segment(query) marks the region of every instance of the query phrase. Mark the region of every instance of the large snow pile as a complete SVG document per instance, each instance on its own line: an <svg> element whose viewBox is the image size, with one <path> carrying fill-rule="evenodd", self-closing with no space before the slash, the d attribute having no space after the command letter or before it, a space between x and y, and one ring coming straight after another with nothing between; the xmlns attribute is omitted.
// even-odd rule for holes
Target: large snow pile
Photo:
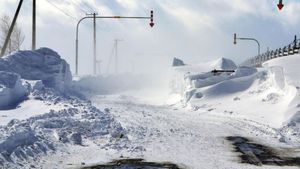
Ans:
<svg viewBox="0 0 300 169"><path fill-rule="evenodd" d="M0 109L6 109L13 108L13 107L27 96L27 92L28 92L25 86L22 85L22 82L19 75L15 73L9 72L0 71Z"/></svg>
<svg viewBox="0 0 300 169"><path fill-rule="evenodd" d="M72 77L69 66L56 52L50 49L46 48L42 48L34 51L20 51L15 53L11 55L6 56L0 59L0 109L6 109L13 108L29 94L32 87L33 88L50 87L62 92L70 85L72 81Z"/></svg>
<svg viewBox="0 0 300 169"><path fill-rule="evenodd" d="M69 66L58 54L58 53L48 48L41 48L34 51L20 51L13 54L0 59L0 71L13 72L19 74L22 79L31 80L42 80L43 84L48 87L52 87L62 91L67 86L71 84L72 78Z"/></svg>

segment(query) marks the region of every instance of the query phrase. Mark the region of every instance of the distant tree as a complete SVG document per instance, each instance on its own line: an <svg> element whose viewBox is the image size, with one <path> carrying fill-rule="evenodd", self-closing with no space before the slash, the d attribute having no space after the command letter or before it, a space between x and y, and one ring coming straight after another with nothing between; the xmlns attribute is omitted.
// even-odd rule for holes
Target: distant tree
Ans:
<svg viewBox="0 0 300 169"><path fill-rule="evenodd" d="M15 51L21 50L20 49L20 48L23 42L24 42L25 36L22 32L21 28L16 24L10 38L7 49L5 54L9 54ZM10 27L11 21L10 17L6 15L3 15L0 19L0 49L2 49L2 45L3 47L7 35Z"/></svg>

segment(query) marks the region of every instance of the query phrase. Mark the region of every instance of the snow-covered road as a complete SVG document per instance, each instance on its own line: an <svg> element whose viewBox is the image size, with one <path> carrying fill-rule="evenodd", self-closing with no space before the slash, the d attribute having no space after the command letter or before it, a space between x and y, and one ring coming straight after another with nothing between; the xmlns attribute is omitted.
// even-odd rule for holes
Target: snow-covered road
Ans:
<svg viewBox="0 0 300 169"><path fill-rule="evenodd" d="M166 105L151 105L142 103L135 98L128 96L96 96L91 99L97 107L112 113L115 119L120 122L127 132L128 141L127 144L111 157L116 159L121 157L126 158L142 158L148 161L161 162L171 162L179 165L185 168L194 168L198 169L203 168L255 168L256 166L239 163L238 153L235 153L232 145L225 138L229 136L240 136L252 139L259 143L279 148L286 146L278 142L277 130L250 120L236 118L232 113L221 113L216 110L209 110L201 109L196 111L192 111L184 108L178 108ZM97 161L92 159L98 157L87 157L91 161ZM264 166L264 168L277 168L273 166Z"/></svg>

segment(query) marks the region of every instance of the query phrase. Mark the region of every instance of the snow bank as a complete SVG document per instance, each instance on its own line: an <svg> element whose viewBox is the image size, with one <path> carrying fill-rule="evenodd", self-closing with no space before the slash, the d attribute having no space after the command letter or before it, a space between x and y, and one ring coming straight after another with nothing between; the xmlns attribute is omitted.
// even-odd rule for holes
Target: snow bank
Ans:
<svg viewBox="0 0 300 169"><path fill-rule="evenodd" d="M26 87L22 85L22 82L19 75L15 73L0 71L0 110L13 108L14 107L21 101L26 97L28 92Z"/></svg>
<svg viewBox="0 0 300 169"><path fill-rule="evenodd" d="M58 110L51 110L47 113L29 118L21 121L14 119L4 126L0 126L0 167L9 168L28 168L23 166L33 161L36 161L38 158L51 152L61 151L64 147L73 145L80 146L86 145L90 142L96 142L100 140L106 140L102 143L98 143L100 148L106 148L112 146L113 150L115 141L122 139L127 139L126 133L122 126L116 121L114 119L111 114L105 111L103 112L93 106L89 101L81 100L75 97L63 96L52 89L48 88L40 91L36 91L33 93L34 97L49 104L55 104L56 101L64 105L62 109Z"/></svg>
<svg viewBox="0 0 300 169"><path fill-rule="evenodd" d="M70 85L72 78L69 66L56 52L48 48L41 48L34 51L20 51L13 54L0 59L0 71L13 72L19 74L22 79L31 80L42 80L43 84L47 87L52 87L61 91L63 91L66 86Z"/></svg>
<svg viewBox="0 0 300 169"><path fill-rule="evenodd" d="M263 64L264 67L268 68L277 67L277 71L279 68L283 73L285 78L283 80L280 76L275 79L278 83L278 87L280 88L284 87L285 88L290 88L290 94L288 99L289 103L284 115L284 125L280 131L283 136L281 140L285 142L290 142L292 141L299 145L300 139L300 70L299 72L300 55L299 54L286 57L282 57L271 60ZM287 82L285 83L282 82Z"/></svg>

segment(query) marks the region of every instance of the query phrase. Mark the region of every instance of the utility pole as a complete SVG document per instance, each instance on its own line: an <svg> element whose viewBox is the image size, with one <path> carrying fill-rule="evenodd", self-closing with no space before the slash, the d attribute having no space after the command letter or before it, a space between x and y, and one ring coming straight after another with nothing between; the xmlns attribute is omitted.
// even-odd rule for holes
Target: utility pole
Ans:
<svg viewBox="0 0 300 169"><path fill-rule="evenodd" d="M35 50L36 48L36 0L33 0L32 19L32 50Z"/></svg>
<svg viewBox="0 0 300 169"><path fill-rule="evenodd" d="M10 27L4 43L3 48L2 46L0 57L4 56L7 46L14 28L17 18L23 2L23 0L20 0L16 11L11 25Z"/></svg>
<svg viewBox="0 0 300 169"><path fill-rule="evenodd" d="M93 13L91 14L86 14L88 15L92 15L93 19L93 74L96 75L97 73L97 52L96 47L97 43L96 38L96 15L98 15L97 13Z"/></svg>
<svg viewBox="0 0 300 169"><path fill-rule="evenodd" d="M96 62L98 66L97 65L98 69L98 73L96 74L101 74L101 68L100 70L101 64L101 60L97 60Z"/></svg>
<svg viewBox="0 0 300 169"><path fill-rule="evenodd" d="M97 56L95 55L97 55L96 48L96 13L93 13L93 20L94 24L93 28L94 26L94 31L93 35L94 39L94 68L93 66L94 71L94 75L96 75L97 71L96 73Z"/></svg>
<svg viewBox="0 0 300 169"><path fill-rule="evenodd" d="M118 42L123 41L119 39L115 39L115 74L118 74Z"/></svg>

